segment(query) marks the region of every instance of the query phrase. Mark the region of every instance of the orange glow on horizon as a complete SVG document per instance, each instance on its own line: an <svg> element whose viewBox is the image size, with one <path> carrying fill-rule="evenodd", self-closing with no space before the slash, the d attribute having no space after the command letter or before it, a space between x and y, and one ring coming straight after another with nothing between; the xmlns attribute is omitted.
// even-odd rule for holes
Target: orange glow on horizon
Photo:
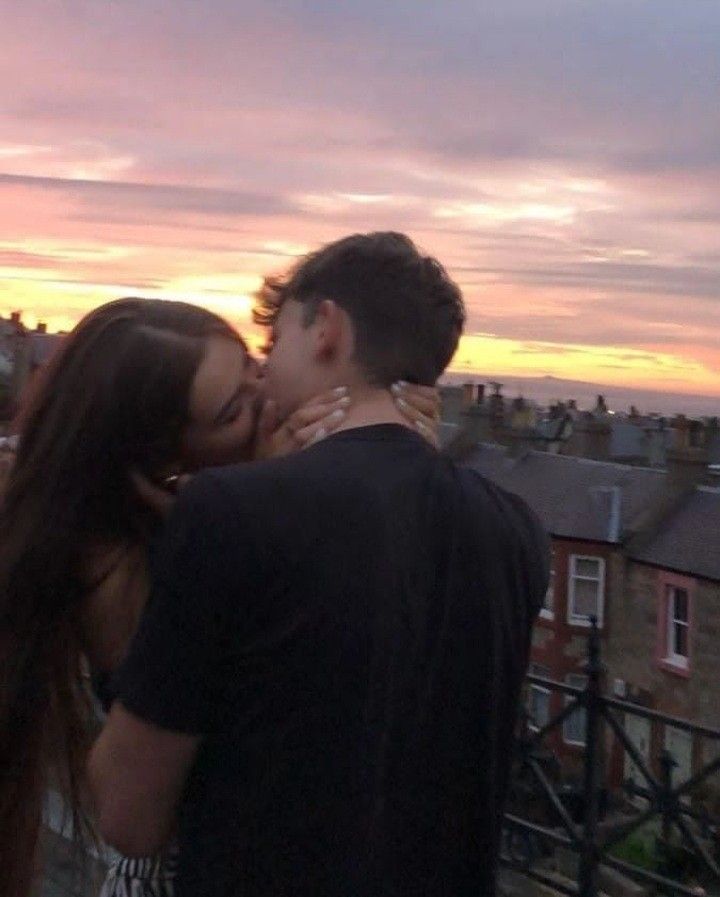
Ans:
<svg viewBox="0 0 720 897"><path fill-rule="evenodd" d="M124 218L123 194L113 188L104 208L110 219L97 225L83 221L82 213L92 206L79 202L70 177L58 191L15 181L3 187L8 213L0 221L0 314L21 309L30 326L43 320L51 331L68 330L93 307L122 296L139 295L197 302L221 315L240 330L256 350L265 339L251 321L252 295L266 274L282 270L313 247L350 230L367 230L377 216L422 215L414 237L419 245L442 260L463 289L468 311L468 328L450 370L509 378L551 376L640 389L720 396L720 349L707 341L708 325L697 308L691 321L679 316L677 295L664 293L660 278L655 296L641 280L663 263L670 278L678 265L629 239L623 244L585 246L575 231L584 215L605 214L620 207L616 188L604 181L550 175L522 181L507 177L485 181L485 188L498 197L495 201L429 200L418 196L330 191L300 198L312 220L288 213L267 216L248 214L242 225L225 226L217 216L181 211L149 221ZM447 182L459 194L477 187L471 180L451 176ZM103 190L104 180L81 182ZM332 215L354 224L339 228ZM545 260L545 246L557 255Z"/></svg>
<svg viewBox="0 0 720 897"><path fill-rule="evenodd" d="M676 347L657 346L651 351L621 347L555 343L504 338L488 333L465 333L448 372L505 377L538 377L549 375L560 378L655 390L720 397L720 382L708 363L695 357L692 346L683 347L683 353L672 352ZM252 291L260 282L260 276L247 274L230 281L219 278L215 280L191 277L172 281L165 290L139 290L95 284L67 284L59 282L17 279L5 284L0 312L5 318L13 311L22 311L24 321L30 328L43 320L51 332L68 331L89 311L106 301L132 294L194 302L221 315L241 332L255 352L264 344L264 333L251 321ZM214 295L202 288L227 289L233 283L246 287L245 293ZM712 362L714 357L711 352L707 362Z"/></svg>

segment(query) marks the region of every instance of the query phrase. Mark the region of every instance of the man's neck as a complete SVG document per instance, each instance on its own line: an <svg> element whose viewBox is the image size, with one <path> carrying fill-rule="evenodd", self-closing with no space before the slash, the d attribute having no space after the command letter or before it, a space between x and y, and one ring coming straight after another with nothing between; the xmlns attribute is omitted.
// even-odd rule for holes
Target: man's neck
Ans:
<svg viewBox="0 0 720 897"><path fill-rule="evenodd" d="M353 387L350 391L351 403L347 410L346 416L340 424L335 428L334 432L381 424L398 424L410 427L408 420L400 413L389 390L366 387Z"/></svg>

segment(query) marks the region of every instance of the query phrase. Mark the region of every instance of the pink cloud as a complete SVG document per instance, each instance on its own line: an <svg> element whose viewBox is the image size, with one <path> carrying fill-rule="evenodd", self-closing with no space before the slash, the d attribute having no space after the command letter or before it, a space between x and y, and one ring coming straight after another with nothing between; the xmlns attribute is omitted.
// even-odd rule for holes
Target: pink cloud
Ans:
<svg viewBox="0 0 720 897"><path fill-rule="evenodd" d="M25 275L36 303L40 284L84 284L89 292L72 307L85 308L107 289L172 289L177 283L222 283L225 294L288 262L278 244L302 250L351 230L390 228L406 230L447 264L466 290L471 327L523 342L539 339L578 345L653 347L696 357L716 377L719 357L712 348L720 318L720 258L716 249L720 202L720 113L711 87L718 73L720 15L707 4L703 12L658 0L652 23L635 9L559 11L551 0L516 0L491 13L468 1L444 7L420 0L412 17L376 0L352 9L333 4L195 3L164 0L83 7L83 17L55 4L31 0L5 9L0 80L0 276L13 283L12 302Z"/></svg>

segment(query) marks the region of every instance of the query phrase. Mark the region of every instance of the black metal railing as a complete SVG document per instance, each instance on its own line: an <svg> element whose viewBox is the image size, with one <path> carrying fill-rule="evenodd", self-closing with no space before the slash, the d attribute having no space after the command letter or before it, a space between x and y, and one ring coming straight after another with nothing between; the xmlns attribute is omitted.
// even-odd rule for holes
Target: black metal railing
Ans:
<svg viewBox="0 0 720 897"><path fill-rule="evenodd" d="M600 638L594 618L589 629L584 688L530 674L527 682L548 692L565 694L566 705L560 713L534 728L525 710L519 742L519 754L505 820L501 863L537 882L571 897L596 897L608 869L652 888L654 893L695 897L706 892L704 884L720 895L719 840L720 822L703 803L701 789L720 769L720 729L700 725L604 693ZM651 759L632 741L623 722L627 717L641 717L656 725L670 726L713 744L715 757L701 766L697 766L684 781L675 781L676 759L664 748ZM580 762L580 782L574 793L576 808L568 807L567 790L563 785L563 758L547 747L548 737L579 711L584 711L584 752ZM654 869L618 855L618 847L647 826L658 829L651 834L657 861ZM627 755L644 782L639 785L630 779L612 787L607 748L615 739L623 758ZM575 875L558 875L554 860L560 850L576 861ZM677 860L678 853L700 871L692 881L683 873ZM630 809L639 797L646 806ZM720 807L720 781L715 800ZM607 810L614 802L615 812Z"/></svg>

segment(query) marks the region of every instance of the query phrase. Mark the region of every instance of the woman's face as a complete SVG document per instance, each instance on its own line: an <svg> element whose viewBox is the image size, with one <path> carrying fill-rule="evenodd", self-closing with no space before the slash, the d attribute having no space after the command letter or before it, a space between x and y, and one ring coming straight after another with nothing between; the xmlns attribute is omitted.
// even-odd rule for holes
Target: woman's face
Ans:
<svg viewBox="0 0 720 897"><path fill-rule="evenodd" d="M186 431L184 443L185 466L190 470L250 460L262 398L260 368L256 361L248 355L241 344L229 338L219 336L208 339L205 356L197 372L190 394L190 422Z"/></svg>

